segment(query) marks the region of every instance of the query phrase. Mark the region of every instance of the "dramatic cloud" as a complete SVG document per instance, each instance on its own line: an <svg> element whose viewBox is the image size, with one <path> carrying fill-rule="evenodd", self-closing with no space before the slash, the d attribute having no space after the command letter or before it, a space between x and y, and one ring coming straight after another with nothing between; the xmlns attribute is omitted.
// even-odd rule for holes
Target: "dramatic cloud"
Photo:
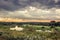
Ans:
<svg viewBox="0 0 60 40"><path fill-rule="evenodd" d="M60 17L60 0L0 0L0 17L14 18L25 19L38 19L36 20L44 19L48 19L53 20L58 19L59 21Z"/></svg>
<svg viewBox="0 0 60 40"><path fill-rule="evenodd" d="M12 11L20 9L30 5L34 6L38 8L51 8L56 6L59 7L60 5L60 0L0 0L0 9L11 10L9 11L13 10Z"/></svg>

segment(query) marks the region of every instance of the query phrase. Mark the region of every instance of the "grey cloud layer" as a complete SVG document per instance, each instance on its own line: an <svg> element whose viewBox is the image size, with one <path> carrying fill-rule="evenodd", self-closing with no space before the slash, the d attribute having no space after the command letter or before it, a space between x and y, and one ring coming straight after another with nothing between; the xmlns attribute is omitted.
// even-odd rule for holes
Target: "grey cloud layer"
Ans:
<svg viewBox="0 0 60 40"><path fill-rule="evenodd" d="M60 16L60 11L59 13L55 13L53 9L53 8L59 8L60 10L60 0L0 0L0 17L7 17L16 18L29 19L47 19L47 18L50 19L54 19L52 18L56 19L60 19L60 18L56 16ZM51 11L52 9L53 11L54 12ZM54 9L56 10L58 9ZM30 8L30 6L31 6L31 7ZM29 9L30 9L30 10L29 11ZM32 11L31 12L31 10L32 10ZM46 10L47 10L47 11L46 12ZM50 18L48 18L48 17L49 17Z"/></svg>
<svg viewBox="0 0 60 40"><path fill-rule="evenodd" d="M51 8L56 6L56 4L58 8L60 5L60 1L58 0L0 0L0 9L3 8L1 9L10 10L15 10L23 8L30 5L37 7L41 8L40 7L42 6L43 8L47 7L45 8ZM36 6L36 4L37 4L37 5Z"/></svg>

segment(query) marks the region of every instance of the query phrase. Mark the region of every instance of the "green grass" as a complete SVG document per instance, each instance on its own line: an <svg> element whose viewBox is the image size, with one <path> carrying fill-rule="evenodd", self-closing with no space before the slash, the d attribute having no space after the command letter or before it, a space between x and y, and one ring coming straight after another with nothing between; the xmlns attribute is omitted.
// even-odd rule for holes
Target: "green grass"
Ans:
<svg viewBox="0 0 60 40"><path fill-rule="evenodd" d="M4 26L4 25L0 25L0 32L3 32L2 36L6 36L10 38L11 37L17 38L17 37L27 37L27 36L33 37L33 36L37 36L37 37L40 36L40 37L43 37L47 39L48 38L48 39L51 39L57 37L57 38L60 38L60 32L58 32L58 31L60 31L60 27L58 26L58 27L55 27L56 28L58 33L55 34L54 32L50 33L49 32L36 32L36 31L34 31L34 30L51 30L52 28L50 28L50 26L28 25L29 26L25 25L25 26L22 26L23 28L26 28L23 31L20 32L20 31L16 31L14 30L14 31L11 31L9 28L10 28L10 26ZM33 31L26 30L26 29L29 29L32 28L33 29ZM42 27L44 27L43 29ZM58 34L59 33L59 35ZM54 28L53 28L54 29Z"/></svg>

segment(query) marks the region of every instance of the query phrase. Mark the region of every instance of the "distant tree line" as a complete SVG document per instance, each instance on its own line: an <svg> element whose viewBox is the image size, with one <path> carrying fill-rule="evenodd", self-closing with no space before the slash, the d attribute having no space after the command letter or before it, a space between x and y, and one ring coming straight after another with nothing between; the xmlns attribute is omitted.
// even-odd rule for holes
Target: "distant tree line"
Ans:
<svg viewBox="0 0 60 40"><path fill-rule="evenodd" d="M0 22L0 25L20 25L27 24L34 25L38 25L49 26L53 25L56 26L60 26L60 22L56 22L52 21L50 22Z"/></svg>

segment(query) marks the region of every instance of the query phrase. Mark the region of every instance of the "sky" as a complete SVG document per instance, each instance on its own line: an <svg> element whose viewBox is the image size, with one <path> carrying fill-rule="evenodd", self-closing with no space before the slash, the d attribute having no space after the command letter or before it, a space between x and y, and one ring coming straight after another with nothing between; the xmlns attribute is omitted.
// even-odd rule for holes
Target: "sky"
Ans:
<svg viewBox="0 0 60 40"><path fill-rule="evenodd" d="M60 0L0 0L0 18L14 18L17 19L15 18L22 19L35 20L60 20Z"/></svg>

